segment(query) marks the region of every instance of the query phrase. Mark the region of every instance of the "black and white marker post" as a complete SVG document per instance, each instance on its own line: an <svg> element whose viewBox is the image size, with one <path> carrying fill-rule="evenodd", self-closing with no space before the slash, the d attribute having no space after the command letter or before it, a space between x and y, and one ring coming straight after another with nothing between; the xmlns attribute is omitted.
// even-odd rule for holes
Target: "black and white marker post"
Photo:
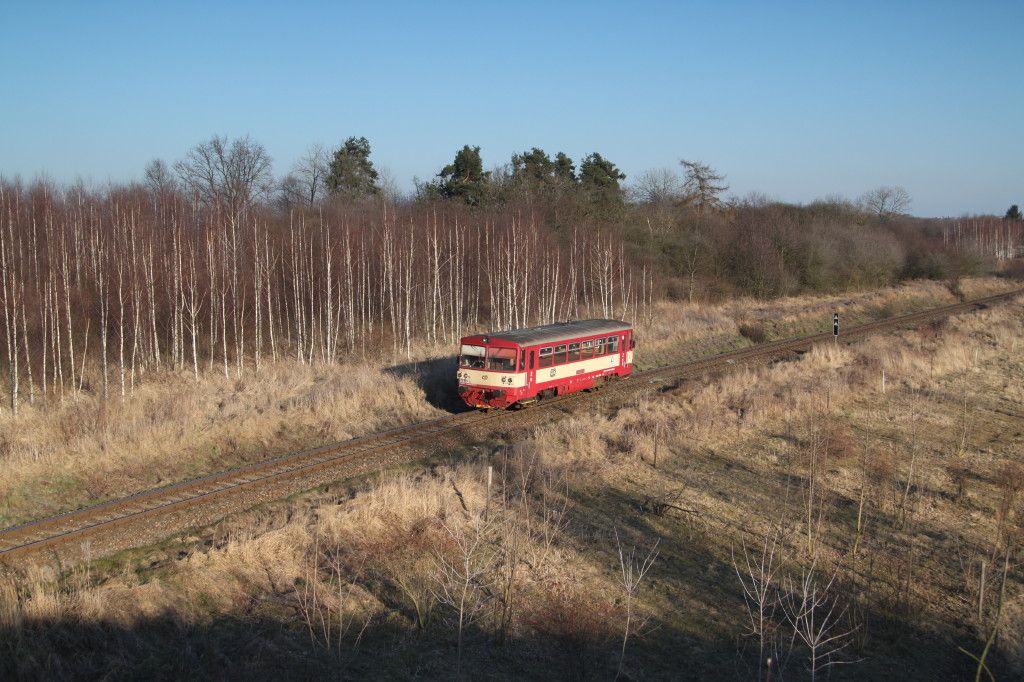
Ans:
<svg viewBox="0 0 1024 682"><path fill-rule="evenodd" d="M839 329L840 329L839 322L839 313L834 311L833 316L833 333L835 342L838 343Z"/></svg>

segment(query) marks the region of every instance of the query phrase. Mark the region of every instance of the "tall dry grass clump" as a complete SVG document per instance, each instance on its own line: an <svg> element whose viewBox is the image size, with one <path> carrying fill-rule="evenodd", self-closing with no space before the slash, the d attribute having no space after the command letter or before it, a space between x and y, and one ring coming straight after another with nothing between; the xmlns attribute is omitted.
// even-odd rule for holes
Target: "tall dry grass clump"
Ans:
<svg viewBox="0 0 1024 682"><path fill-rule="evenodd" d="M8 412L0 413L3 467L0 473L0 518L9 523L51 513L112 496L122 495L299 448L352 437L437 416L440 412L423 399L423 389L413 380L368 367L282 363L264 366L261 374L228 379L216 374L204 375L199 383L173 373L144 383L132 399L116 406L96 396L83 396L49 408L23 410L16 418Z"/></svg>

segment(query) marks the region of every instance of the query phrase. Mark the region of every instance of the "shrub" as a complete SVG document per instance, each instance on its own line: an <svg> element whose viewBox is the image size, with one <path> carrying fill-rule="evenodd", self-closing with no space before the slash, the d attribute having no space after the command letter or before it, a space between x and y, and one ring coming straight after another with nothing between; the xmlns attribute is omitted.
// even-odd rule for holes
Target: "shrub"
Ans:
<svg viewBox="0 0 1024 682"><path fill-rule="evenodd" d="M869 306L866 309L867 314L873 319L889 319L895 315L895 311L891 302L883 302L885 303L876 304Z"/></svg>
<svg viewBox="0 0 1024 682"><path fill-rule="evenodd" d="M739 333L744 337L756 344L764 343L768 337L767 331L763 323L741 323L739 326Z"/></svg>

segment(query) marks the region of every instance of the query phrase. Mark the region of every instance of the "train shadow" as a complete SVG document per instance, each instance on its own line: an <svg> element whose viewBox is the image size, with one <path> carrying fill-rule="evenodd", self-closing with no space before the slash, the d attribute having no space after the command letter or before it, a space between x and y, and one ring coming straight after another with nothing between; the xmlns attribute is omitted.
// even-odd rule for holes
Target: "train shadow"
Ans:
<svg viewBox="0 0 1024 682"><path fill-rule="evenodd" d="M453 414L472 411L459 397L456 390L457 386L455 377L457 366L457 356L447 356L445 357L400 364L385 368L384 372L394 377L412 379L423 390L426 400L435 407Z"/></svg>

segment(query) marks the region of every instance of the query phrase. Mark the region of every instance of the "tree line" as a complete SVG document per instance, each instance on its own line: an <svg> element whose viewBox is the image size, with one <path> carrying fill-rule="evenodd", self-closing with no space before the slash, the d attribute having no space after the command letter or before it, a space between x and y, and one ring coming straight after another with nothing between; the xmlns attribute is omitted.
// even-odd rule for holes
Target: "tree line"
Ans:
<svg viewBox="0 0 1024 682"><path fill-rule="evenodd" d="M725 206L722 196L729 188L725 175L701 160L680 159L681 174L668 167L643 172L629 187L623 184L627 176L611 161L596 151L582 158L578 169L572 158L560 150L553 157L539 147L513 154L508 162L485 171L480 146L465 145L428 181L414 179L415 189L411 197L406 197L389 174L380 172L374 163L368 138L351 136L331 152L318 144L311 146L281 178L273 178L270 158L264 146L246 136L233 140L215 135L192 148L185 157L172 165L155 158L145 169L146 183L157 192L181 189L208 200L222 196L236 213L243 204L258 197L282 207L311 206L328 199L356 200L381 197L394 201L451 199L473 206L505 203L527 195L560 195L570 189L598 205L670 203L702 212ZM882 186L863 193L855 203L835 196L823 202L847 204L878 220L890 220L906 215L912 199L903 186ZM1004 219L1015 223L1024 219L1016 203L1006 211Z"/></svg>
<svg viewBox="0 0 1024 682"><path fill-rule="evenodd" d="M160 159L153 160L145 170L146 183L158 193L181 188L207 201L222 196L231 211L239 212L244 204L260 197L281 207L312 206L330 199L349 201L380 197L396 200L404 198L393 179L380 173L372 160L370 142L364 137L349 137L332 152L314 144L296 161L282 178L273 178L270 157L263 146L247 137L232 140L217 136L192 148L185 157L171 165ZM526 195L557 195L573 191L597 206L614 206L641 195L654 193L648 177L632 192L622 184L627 176L611 161L596 151L580 159L579 167L564 151L551 155L537 147L513 155L508 163L485 171L480 146L463 145L430 181L415 180L414 201L451 200L474 206L504 204ZM686 179L676 188L663 187L663 194L703 210L720 204L720 195L728 189L721 174L703 162L681 160Z"/></svg>
<svg viewBox="0 0 1024 682"><path fill-rule="evenodd" d="M620 238L602 230L579 232L563 243L555 242L530 215L503 211L476 217L458 205L393 204L384 201L284 213L243 201L244 191L207 201L197 194L148 190L138 185L99 192L0 182L0 291L11 408L43 396L62 398L81 390L128 397L145 373L165 369L190 372L219 371L230 377L286 357L301 363L331 363L354 357L385 359L412 358L415 342L453 345L467 329L515 327L585 316L633 318L654 299L654 274L630 267Z"/></svg>
<svg viewBox="0 0 1024 682"><path fill-rule="evenodd" d="M313 146L281 180L273 178L268 152L253 139L212 137L172 164L157 160L147 166L142 181L98 189L0 180L0 300L5 348L0 369L8 378L11 409L44 396L62 398L83 390L127 397L144 374L157 370L218 371L230 377L283 358L307 363L371 357L378 361L413 358L416 343L452 344L468 330L515 327L588 316L643 320L657 300L709 301L740 294L762 297L883 285L909 277L957 278L1021 254L1021 221L988 217L941 221L906 217L909 195L900 188L880 188L856 202L831 198L800 207L756 196L725 199L726 176L704 162L683 160L678 168L647 172L626 188L622 171L597 152L576 163L562 151L552 157L538 147L513 155L508 165L485 172L478 147L465 146L411 197L404 197L373 163L367 138L350 137L332 152Z"/></svg>

